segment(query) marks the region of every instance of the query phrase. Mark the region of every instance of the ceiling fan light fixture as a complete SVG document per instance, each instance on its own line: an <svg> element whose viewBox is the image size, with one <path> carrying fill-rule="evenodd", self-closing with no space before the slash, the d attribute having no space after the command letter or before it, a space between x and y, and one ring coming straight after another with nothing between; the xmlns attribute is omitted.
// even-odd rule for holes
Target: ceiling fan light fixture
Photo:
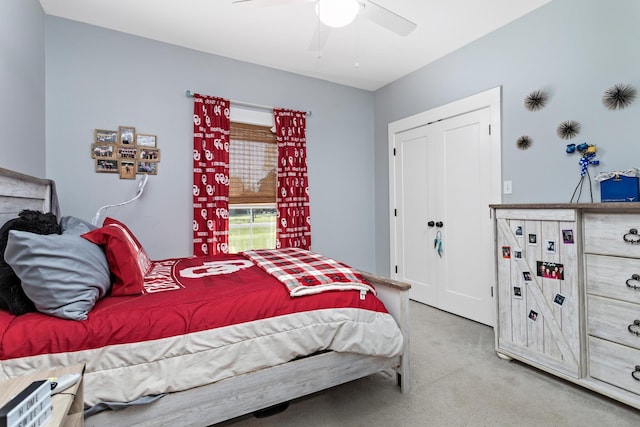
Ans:
<svg viewBox="0 0 640 427"><path fill-rule="evenodd" d="M330 27L337 28L343 27L351 23L355 18L359 11L359 5L357 0L318 0L316 7L316 13L322 23Z"/></svg>

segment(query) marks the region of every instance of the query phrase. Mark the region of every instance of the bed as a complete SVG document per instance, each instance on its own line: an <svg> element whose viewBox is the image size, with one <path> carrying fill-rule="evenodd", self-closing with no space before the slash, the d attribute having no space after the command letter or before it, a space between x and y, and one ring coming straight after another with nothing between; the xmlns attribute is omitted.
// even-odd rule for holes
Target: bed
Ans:
<svg viewBox="0 0 640 427"><path fill-rule="evenodd" d="M84 388L85 407L94 407L105 401L123 403L159 396L153 403L100 412L84 419L87 426L128 425L210 425L376 373L392 373L402 394L409 391L408 284L362 272L356 272L366 283L347 291L332 291L292 297L294 289L266 272L264 253L258 252L239 255L227 255L214 258L189 258L148 261L142 294L127 292L127 283L114 283L109 295L99 295L83 321L36 312L18 316L0 311L0 379L22 375L49 367L85 363ZM35 209L60 215L53 182L0 168L0 226L23 209ZM130 233L124 224L112 220L111 225ZM86 233L103 237L105 227ZM145 315L132 320L130 313L137 310ZM102 244L103 249L109 259L109 244Z"/></svg>

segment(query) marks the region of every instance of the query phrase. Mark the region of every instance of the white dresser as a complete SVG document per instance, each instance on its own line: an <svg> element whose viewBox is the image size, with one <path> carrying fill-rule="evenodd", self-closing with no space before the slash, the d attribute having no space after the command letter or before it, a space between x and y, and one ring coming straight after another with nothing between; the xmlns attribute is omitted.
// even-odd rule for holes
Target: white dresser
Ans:
<svg viewBox="0 0 640 427"><path fill-rule="evenodd" d="M640 409L640 204L615 203L593 204L493 205L496 236L497 299L496 350L500 356L519 360Z"/></svg>

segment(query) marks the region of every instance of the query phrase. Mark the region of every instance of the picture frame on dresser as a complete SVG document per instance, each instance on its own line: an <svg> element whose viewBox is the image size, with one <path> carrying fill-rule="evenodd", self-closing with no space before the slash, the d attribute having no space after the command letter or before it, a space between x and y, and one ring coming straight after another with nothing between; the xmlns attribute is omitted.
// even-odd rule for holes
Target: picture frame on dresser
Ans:
<svg viewBox="0 0 640 427"><path fill-rule="evenodd" d="M573 230L569 229L565 229L567 230L562 230L563 243L566 244L572 244L574 243Z"/></svg>

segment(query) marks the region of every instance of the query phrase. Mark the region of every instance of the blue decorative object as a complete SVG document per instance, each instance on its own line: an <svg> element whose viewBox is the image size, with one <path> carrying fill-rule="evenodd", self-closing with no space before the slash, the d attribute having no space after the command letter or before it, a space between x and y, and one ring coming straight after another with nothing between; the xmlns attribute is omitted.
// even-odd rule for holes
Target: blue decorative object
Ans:
<svg viewBox="0 0 640 427"><path fill-rule="evenodd" d="M587 173L589 164L590 165L599 165L599 160L593 160L595 157L595 153L594 153L581 157L579 163L581 167L581 176L585 176Z"/></svg>
<svg viewBox="0 0 640 427"><path fill-rule="evenodd" d="M434 240L434 248L439 256L442 257L443 250L442 245L442 235L441 231L437 231L436 236Z"/></svg>
<svg viewBox="0 0 640 427"><path fill-rule="evenodd" d="M595 166L599 165L600 161L596 160L597 146L585 142L576 146L575 144L568 144L565 150L567 154L571 154L577 151L581 156L579 161L580 169L580 175L581 177L574 191L570 201L572 203L577 194L576 202L578 202L581 196L584 182L586 175L589 182L590 198L593 203L593 196L591 180L588 168L590 165Z"/></svg>
<svg viewBox="0 0 640 427"><path fill-rule="evenodd" d="M583 152L588 149L589 146L590 145L585 142L585 143L580 144L577 146L577 150L582 153Z"/></svg>
<svg viewBox="0 0 640 427"><path fill-rule="evenodd" d="M633 168L625 171L607 172L602 172L595 177L595 180L600 182L601 198L601 202L638 202L640 199L640 191L639 180L640 170Z"/></svg>

